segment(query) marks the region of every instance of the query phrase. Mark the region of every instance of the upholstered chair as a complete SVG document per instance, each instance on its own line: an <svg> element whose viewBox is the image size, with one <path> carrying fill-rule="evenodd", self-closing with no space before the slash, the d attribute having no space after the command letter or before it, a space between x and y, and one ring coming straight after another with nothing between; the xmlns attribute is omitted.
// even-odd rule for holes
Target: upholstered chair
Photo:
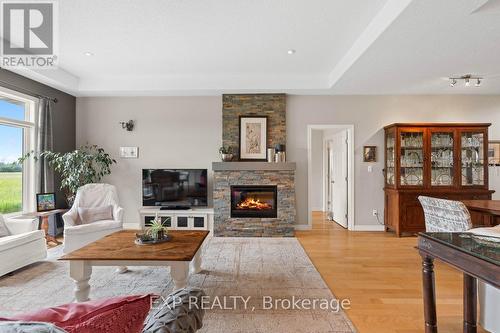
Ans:
<svg viewBox="0 0 500 333"><path fill-rule="evenodd" d="M36 262L42 261L46 258L47 254L45 235L43 230L38 230L38 219L14 218L5 217L0 214L0 277L15 270Z"/></svg>
<svg viewBox="0 0 500 333"><path fill-rule="evenodd" d="M122 219L123 217L123 209L119 205L118 196L116 192L116 188L112 185L106 184L87 184L78 189L73 205L69 211L63 215L64 225L64 247L63 252L68 253L74 251L107 235L123 229Z"/></svg>
<svg viewBox="0 0 500 333"><path fill-rule="evenodd" d="M423 196L419 196L419 200L424 210L426 230L428 232L465 232L472 228L471 216L465 205L462 202L435 198ZM497 309L500 308L500 290L479 280L478 283L478 290L480 309L479 322L483 327L489 331L500 331L500 325L497 314Z"/></svg>
<svg viewBox="0 0 500 333"><path fill-rule="evenodd" d="M472 228L471 216L465 205L462 202L422 196L418 197L424 211L426 231L429 232L463 232Z"/></svg>

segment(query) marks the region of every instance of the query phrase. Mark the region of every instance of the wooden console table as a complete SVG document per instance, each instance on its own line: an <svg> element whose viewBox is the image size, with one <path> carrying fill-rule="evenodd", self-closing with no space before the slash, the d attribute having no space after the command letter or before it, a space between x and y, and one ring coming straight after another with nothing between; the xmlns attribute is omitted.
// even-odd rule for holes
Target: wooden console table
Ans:
<svg viewBox="0 0 500 333"><path fill-rule="evenodd" d="M438 333L437 326L436 305L433 260L438 259L462 271L463 275L463 286L464 316L463 333L477 333L477 286L476 279L479 279L495 287L500 289L500 251L495 244L483 241L469 233L452 233L448 232L434 233L418 233L418 249L423 261L423 293L425 324L425 333Z"/></svg>
<svg viewBox="0 0 500 333"><path fill-rule="evenodd" d="M62 243L58 241L57 241L55 237L48 234L49 224L49 217L53 215L66 213L69 209L56 209L54 210L47 211L41 212L33 212L24 214L21 216L28 218L38 218L39 220L39 229L44 230L45 232L46 241L47 243L51 242L56 244L58 245Z"/></svg>
<svg viewBox="0 0 500 333"><path fill-rule="evenodd" d="M500 200L463 200L462 202L465 204L471 215L472 220L474 227L484 226L489 227L495 226L500 224Z"/></svg>

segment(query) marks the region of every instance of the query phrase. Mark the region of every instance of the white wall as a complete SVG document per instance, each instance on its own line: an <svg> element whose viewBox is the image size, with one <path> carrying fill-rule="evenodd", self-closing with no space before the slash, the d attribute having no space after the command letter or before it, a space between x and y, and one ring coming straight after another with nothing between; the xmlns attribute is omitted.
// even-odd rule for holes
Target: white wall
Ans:
<svg viewBox="0 0 500 333"><path fill-rule="evenodd" d="M209 168L209 186L211 190L211 163L218 160L218 149L222 142L222 104L221 97L98 97L96 98L77 98L77 145L88 143L100 145L119 162L113 167L112 172L106 181L117 186L121 204L125 208L124 223L139 223L138 211L142 204L141 181L142 177L141 168ZM118 158L120 146L139 146L139 159L122 159ZM128 132L122 129L119 121L136 120L136 126L133 132Z"/></svg>
<svg viewBox="0 0 500 333"><path fill-rule="evenodd" d="M108 181L118 186L121 201L126 209L125 222L132 223L138 219L137 211L141 204L141 168L178 167L211 168L211 162L218 160L217 148L221 145L222 107L221 96L209 97L99 97L77 98L77 145L86 142L100 144L116 158L119 146L140 146L140 158L136 160L119 160ZM383 217L383 154L383 126L396 122L493 122L490 132L490 139L500 139L500 96L287 96L287 160L297 162L296 181L298 223L307 225L307 124L355 124L355 225L378 224L370 211L377 208ZM377 145L379 154L377 163L373 163L373 173L367 173L367 164L362 162L362 145ZM132 132L123 131L118 121L137 120L136 129Z"/></svg>
<svg viewBox="0 0 500 333"><path fill-rule="evenodd" d="M312 210L319 211L323 211L323 143L323 130L312 130L311 141L312 147L311 151L312 171L312 195L311 200Z"/></svg>

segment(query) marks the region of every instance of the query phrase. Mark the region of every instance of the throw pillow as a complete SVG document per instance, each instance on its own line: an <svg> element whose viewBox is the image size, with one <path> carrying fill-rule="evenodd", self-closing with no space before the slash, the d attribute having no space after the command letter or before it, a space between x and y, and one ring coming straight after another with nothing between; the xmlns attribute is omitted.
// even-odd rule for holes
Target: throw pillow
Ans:
<svg viewBox="0 0 500 333"><path fill-rule="evenodd" d="M117 297L80 303L72 303L45 309L32 313L18 315L13 318L5 319L0 317L0 320L16 320L46 322L51 323L65 330L69 333L140 333L145 319L150 309L151 303L151 295L141 296L133 296Z"/></svg>
<svg viewBox="0 0 500 333"><path fill-rule="evenodd" d="M144 328L142 333L193 333L200 329L203 325L204 310L202 307L202 297L206 295L200 288L185 288L168 295L164 303L157 306L155 310L152 310L144 324Z"/></svg>
<svg viewBox="0 0 500 333"><path fill-rule="evenodd" d="M67 333L64 330L59 328L54 325L49 323L35 322L0 322L0 333Z"/></svg>
<svg viewBox="0 0 500 333"><path fill-rule="evenodd" d="M109 205L108 206L89 208L79 207L78 210L79 217L82 222L82 224L86 224L99 221L106 220L113 220L113 206Z"/></svg>
<svg viewBox="0 0 500 333"><path fill-rule="evenodd" d="M4 221L4 219L2 215L0 213L0 237L9 236L10 234L10 233Z"/></svg>
<svg viewBox="0 0 500 333"><path fill-rule="evenodd" d="M66 331L52 324L46 323L40 323L29 321L5 321L0 323L0 333L67 333Z"/></svg>

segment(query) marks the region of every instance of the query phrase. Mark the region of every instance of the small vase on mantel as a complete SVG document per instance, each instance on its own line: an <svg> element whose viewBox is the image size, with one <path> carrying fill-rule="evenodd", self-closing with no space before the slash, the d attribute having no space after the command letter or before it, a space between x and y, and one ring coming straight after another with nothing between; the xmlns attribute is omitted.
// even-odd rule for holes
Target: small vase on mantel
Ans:
<svg viewBox="0 0 500 333"><path fill-rule="evenodd" d="M228 146L229 147L222 146L221 148L220 146L219 152L221 159L224 162L228 162L232 161L233 157L233 152L232 147Z"/></svg>

